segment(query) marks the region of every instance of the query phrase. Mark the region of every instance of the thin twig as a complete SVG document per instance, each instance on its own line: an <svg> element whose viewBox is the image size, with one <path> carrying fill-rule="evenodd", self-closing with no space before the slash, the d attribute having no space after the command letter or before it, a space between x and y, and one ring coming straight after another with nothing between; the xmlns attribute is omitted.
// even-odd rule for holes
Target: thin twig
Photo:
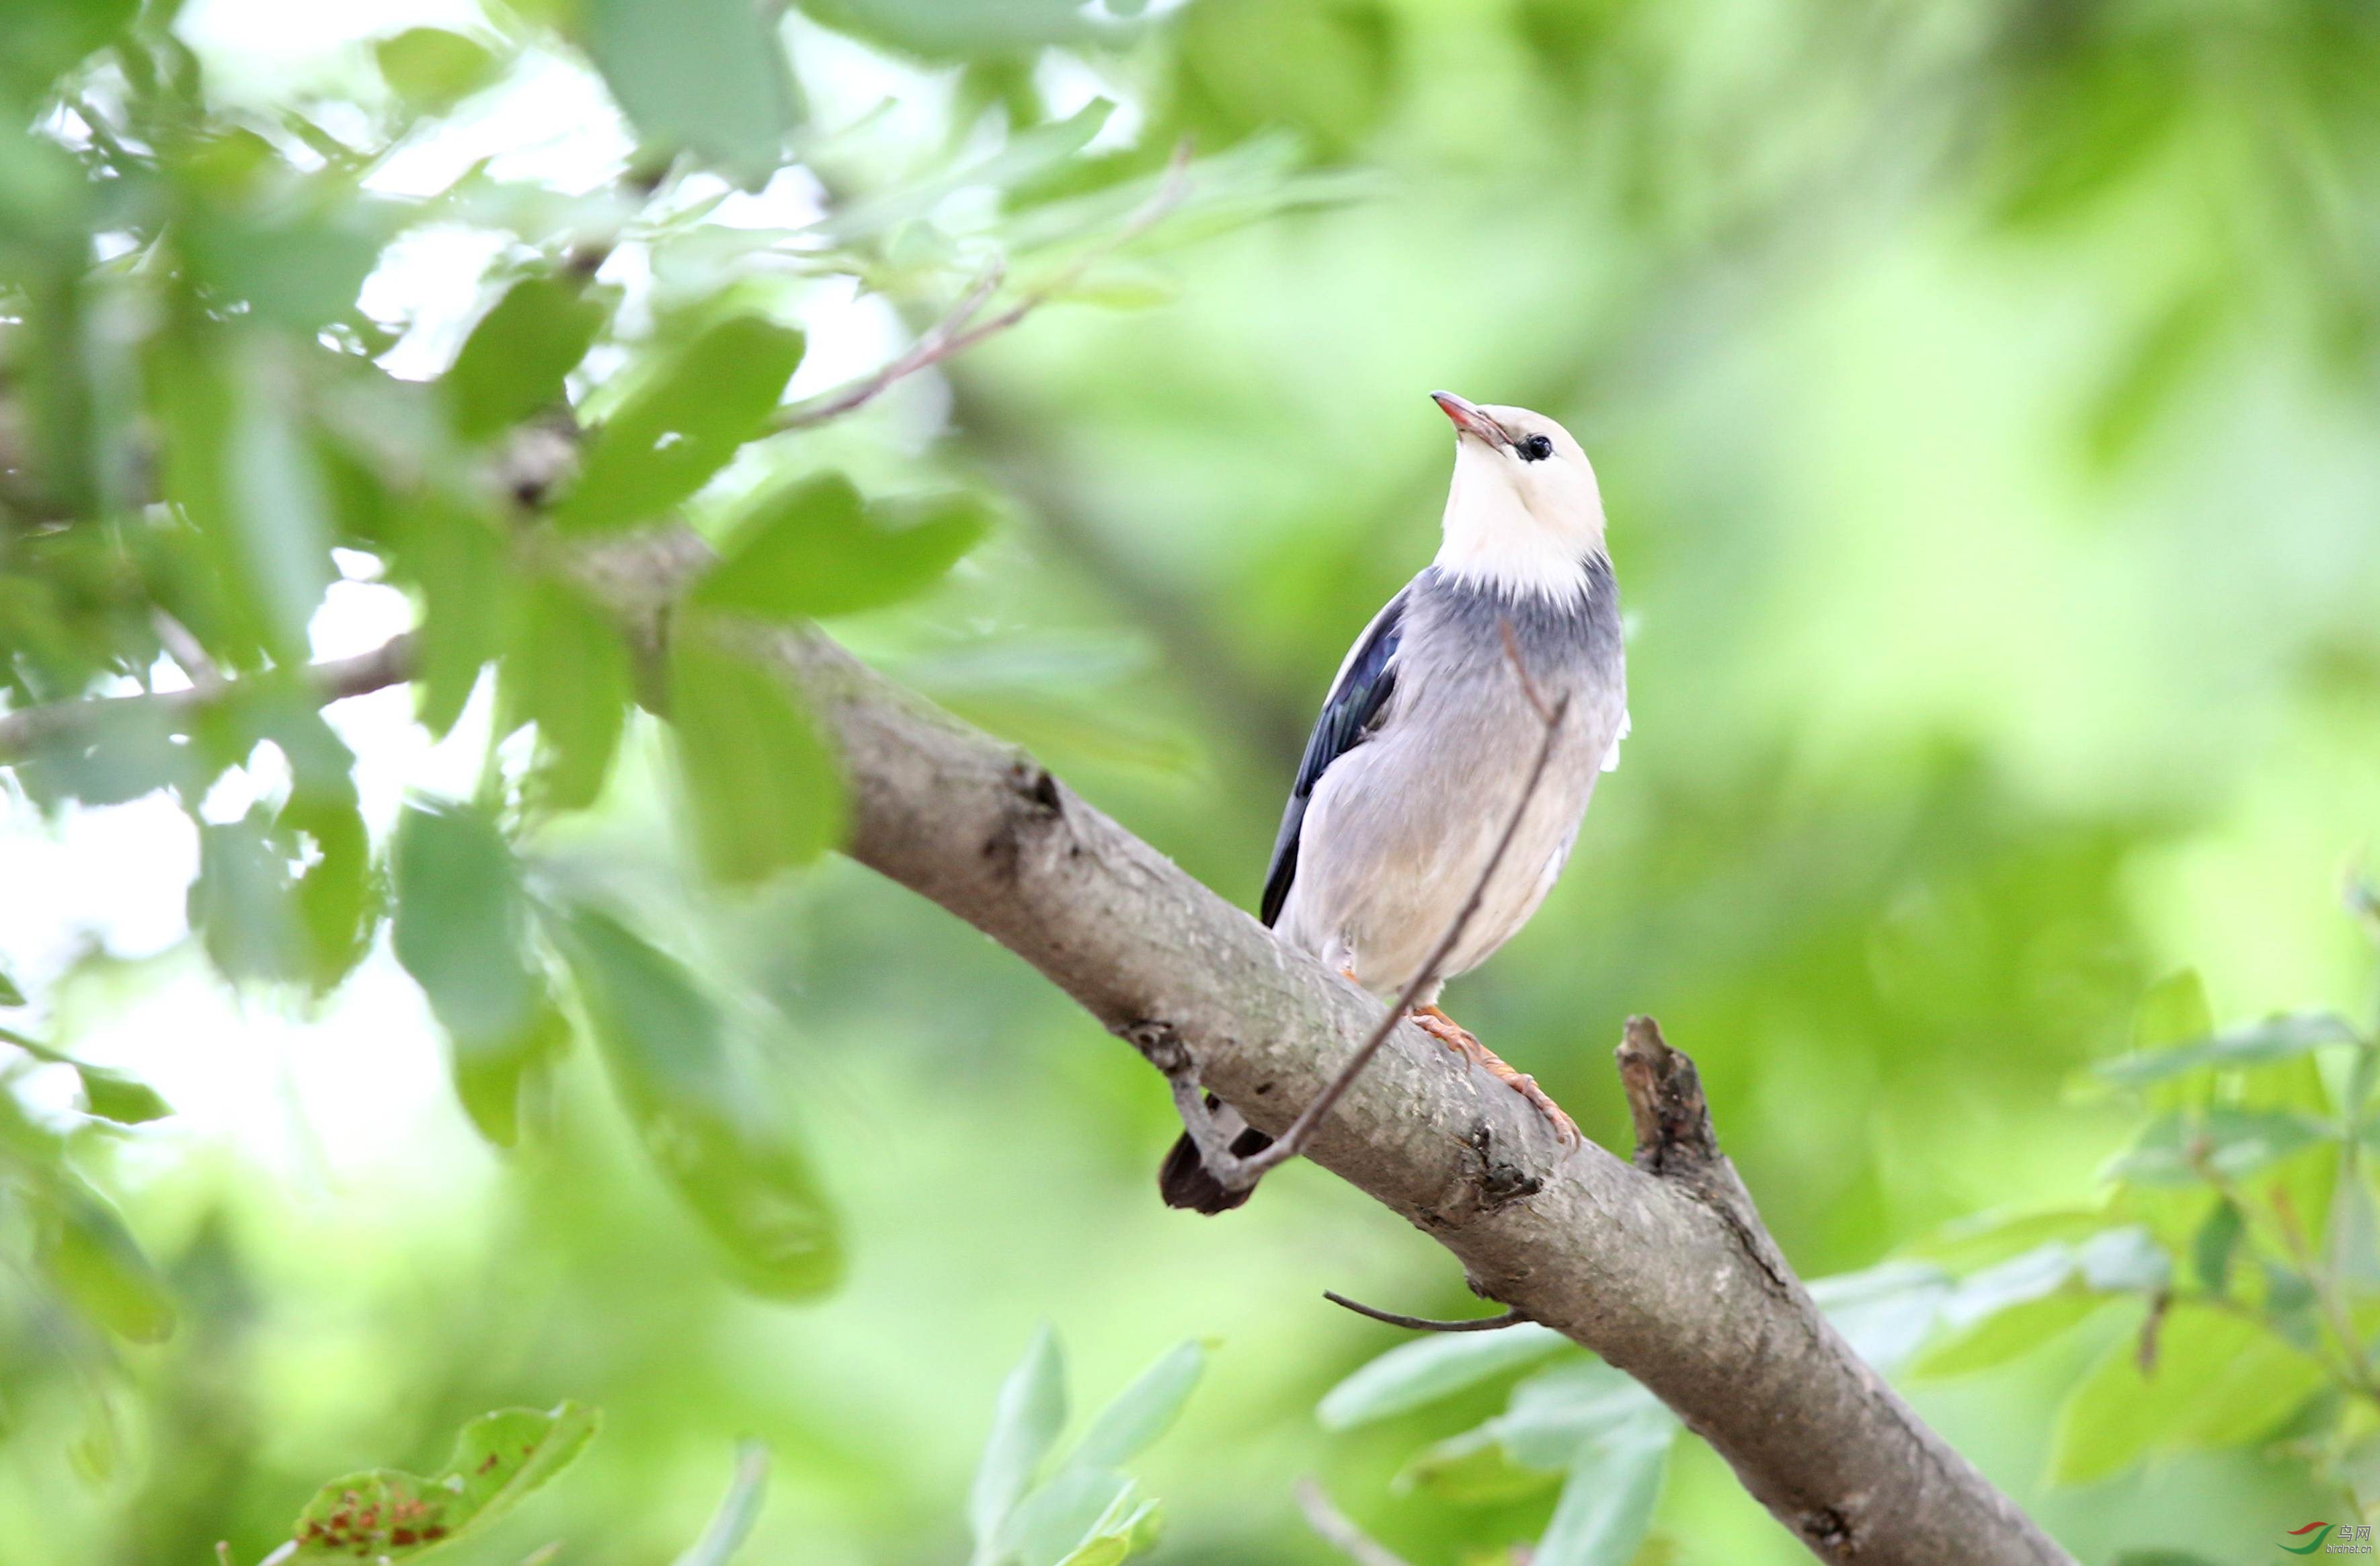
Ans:
<svg viewBox="0 0 2380 1566"><path fill-rule="evenodd" d="M771 419L771 428L780 431L813 426L856 409L909 376L1014 327L1043 305L1070 290L1089 269L1146 232L1183 200L1189 189L1187 172L1192 144L1186 138L1178 144L1157 190L1108 237L998 313L979 322L973 320L1004 276L1004 263L996 261L941 318L909 348L876 370L832 390L781 409Z"/></svg>
<svg viewBox="0 0 2380 1566"><path fill-rule="evenodd" d="M1412 1330L1451 1333L1495 1330L1529 1322L1535 1319L1516 1307L1488 1317L1456 1319L1426 1318L1382 1310L1327 1290L1322 1293L1327 1300L1354 1313L1386 1324Z"/></svg>
<svg viewBox="0 0 2380 1566"><path fill-rule="evenodd" d="M1313 1531L1327 1543L1361 1566L1408 1566L1404 1560L1367 1536L1331 1503L1313 1476L1300 1479L1293 1490L1300 1507Z"/></svg>
<svg viewBox="0 0 2380 1566"><path fill-rule="evenodd" d="M1469 927L1509 850L1548 771L1570 702L1567 695L1548 709L1543 703L1521 659L1508 622L1504 626L1506 654L1544 726L1541 740L1521 793L1491 853L1463 903L1422 965L1355 1052L1276 1141L1245 1159L1230 1152L1230 1137L1220 1135L1199 1097L1194 1064L1184 1056L1182 1070L1170 1074L1176 1107L1210 1172L1228 1191L1248 1190L1269 1171L1302 1153L1319 1124L1425 993L1439 981L1440 969Z"/></svg>
<svg viewBox="0 0 2380 1566"><path fill-rule="evenodd" d="M206 709L243 682L226 680L213 692L200 689L71 700L0 714L0 766L21 761L48 746L73 742L95 726L135 713L151 712L170 731L184 732ZM364 654L307 665L303 673L316 700L327 704L409 681L414 668L414 635L407 631Z"/></svg>
<svg viewBox="0 0 2380 1566"><path fill-rule="evenodd" d="M218 693L225 683L222 673L198 638L184 624L161 606L152 606L151 622L162 646L189 679L191 686L208 697Z"/></svg>

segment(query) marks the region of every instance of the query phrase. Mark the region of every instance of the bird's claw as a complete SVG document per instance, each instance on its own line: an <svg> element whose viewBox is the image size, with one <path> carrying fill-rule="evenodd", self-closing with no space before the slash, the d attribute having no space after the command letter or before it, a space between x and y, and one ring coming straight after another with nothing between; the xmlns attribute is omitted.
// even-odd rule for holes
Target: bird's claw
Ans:
<svg viewBox="0 0 2380 1566"><path fill-rule="evenodd" d="M1515 1070L1435 1005L1415 1008L1411 1019L1427 1033L1506 1083L1536 1108L1566 1148L1573 1149L1583 1145L1584 1135L1565 1111L1536 1084L1533 1076Z"/></svg>

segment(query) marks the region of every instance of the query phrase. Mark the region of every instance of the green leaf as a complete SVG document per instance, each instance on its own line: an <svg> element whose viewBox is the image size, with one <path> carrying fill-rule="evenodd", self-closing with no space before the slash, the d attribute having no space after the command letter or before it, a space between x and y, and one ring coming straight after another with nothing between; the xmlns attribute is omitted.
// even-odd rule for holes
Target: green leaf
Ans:
<svg viewBox="0 0 2380 1566"><path fill-rule="evenodd" d="M616 1093L655 1165L725 1252L740 1282L757 1293L788 1299L816 1296L838 1282L843 1264L838 1225L807 1159L790 1135L785 1110L730 1051L725 1018L682 967L602 913L579 908L557 928Z"/></svg>
<svg viewBox="0 0 2380 1566"><path fill-rule="evenodd" d="M1670 1455L1672 1431L1628 1430L1607 1441L1589 1442L1576 1456L1553 1514L1533 1554L1532 1566L1629 1566L1649 1529Z"/></svg>
<svg viewBox="0 0 2380 1566"><path fill-rule="evenodd" d="M114 1209L103 1197L69 1172L61 1169L44 1192L40 1259L58 1288L84 1315L117 1335L136 1342L155 1343L171 1335L176 1316L164 1281Z"/></svg>
<svg viewBox="0 0 2380 1566"><path fill-rule="evenodd" d="M750 1533L764 1500L769 1463L767 1447L758 1440L747 1439L738 1445L736 1473L729 1489L699 1539L677 1558L672 1566L727 1566Z"/></svg>
<svg viewBox="0 0 2380 1566"><path fill-rule="evenodd" d="M429 1479L390 1468L346 1475L325 1485L300 1513L292 1531L298 1548L285 1559L295 1562L404 1560L455 1541L492 1523L573 1463L601 1426L598 1412L566 1401L550 1412L514 1408L481 1415L466 1425L443 1470Z"/></svg>
<svg viewBox="0 0 2380 1566"><path fill-rule="evenodd" d="M217 970L233 982L277 982L294 980L304 971L304 939L296 921L285 857L271 844L262 817L253 813L241 820L200 826L200 874L187 892L188 919Z"/></svg>
<svg viewBox="0 0 2380 1566"><path fill-rule="evenodd" d="M869 505L842 474L825 474L765 496L748 507L724 548L722 562L696 587L694 600L710 607L773 619L823 617L877 608L913 595L934 583L979 541L989 528L989 514L978 498L956 494L909 504Z"/></svg>
<svg viewBox="0 0 2380 1566"><path fill-rule="evenodd" d="M1988 1266L2055 1240L2082 1240L2105 1228L2107 1214L2096 1208L2067 1208L2041 1210L2002 1210L1954 1220L1904 1248L1905 1257L1961 1269Z"/></svg>
<svg viewBox="0 0 2380 1566"><path fill-rule="evenodd" d="M1140 1453L1171 1427L1204 1372L1207 1350L1195 1340L1175 1346L1159 1358L1096 1416L1092 1425L1066 1459L1069 1467L1115 1468Z"/></svg>
<svg viewBox="0 0 2380 1566"><path fill-rule="evenodd" d="M1859 1272L1818 1280L1809 1285L1813 1299L1856 1352L1880 1373L1892 1374L1913 1354L1936 1328L1941 1307L1954 1288L1951 1279L1938 1268L1907 1261L1889 1261Z"/></svg>
<svg viewBox="0 0 2380 1566"><path fill-rule="evenodd" d="M511 639L521 597L501 539L487 518L427 499L416 509L401 560L419 585L423 601L414 635L417 661L416 717L436 740L450 732L476 687L484 666L501 657Z"/></svg>
<svg viewBox="0 0 2380 1566"><path fill-rule="evenodd" d="M544 275L526 278L515 284L475 326L441 383L455 432L470 441L485 440L540 410L563 403L565 376L580 362L609 314L604 302L591 296L580 277Z"/></svg>
<svg viewBox="0 0 2380 1566"><path fill-rule="evenodd" d="M1538 1370L1515 1386L1508 1410L1488 1425L1516 1463L1546 1471L1563 1471L1587 1445L1675 1431L1676 1421L1661 1403L1631 1377L1600 1360L1573 1358Z"/></svg>
<svg viewBox="0 0 2380 1566"><path fill-rule="evenodd" d="M377 66L392 89L415 109L441 114L494 79L504 62L485 45L460 34L429 27L416 27L377 42L373 47Z"/></svg>
<svg viewBox="0 0 2380 1566"><path fill-rule="evenodd" d="M2310 1115L2286 1109L2246 1109L2216 1104L2200 1112L2169 1111L2155 1118L2130 1150L2110 1162L2103 1178L2155 1185L2189 1185L2207 1178L2201 1169L2234 1180L2268 1167L2330 1137L2332 1129Z"/></svg>
<svg viewBox="0 0 2380 1566"><path fill-rule="evenodd" d="M1362 1366L1329 1391L1318 1404L1317 1416L1326 1429L1343 1430L1424 1406L1541 1359L1569 1344L1560 1334L1536 1323L1524 1323L1493 1332L1439 1336L1400 1345Z"/></svg>
<svg viewBox="0 0 2380 1566"><path fill-rule="evenodd" d="M647 148L662 153L691 151L757 188L781 164L783 141L794 121L794 93L784 51L771 20L776 13L738 0L678 0L664 6L639 0L587 0L584 15L589 51Z"/></svg>
<svg viewBox="0 0 2380 1566"><path fill-rule="evenodd" d="M1069 1561L1084 1566L1120 1561L1130 1553L1141 1510L1133 1480L1122 1474L1095 1468L1069 1467L1026 1495L1002 1520L990 1559L1021 1566L1061 1566Z"/></svg>
<svg viewBox="0 0 2380 1566"><path fill-rule="evenodd" d="M834 242L845 244L877 235L898 225L928 216L948 197L960 190L983 188L1005 188L1050 173L1080 152L1103 127L1116 105L1110 100L1098 97L1065 120L1038 126L1011 134L1002 147L979 160L852 203L815 227L815 232Z"/></svg>
<svg viewBox="0 0 2380 1566"><path fill-rule="evenodd" d="M1423 1493L1454 1504L1501 1504L1536 1495L1558 1482L1558 1474L1515 1463L1492 1423L1426 1448L1401 1469L1390 1486L1396 1491Z"/></svg>
<svg viewBox="0 0 2380 1566"><path fill-rule="evenodd" d="M2201 975L2194 967L2184 967L2155 981L2144 993L2136 1009L2132 1026L2132 1046L2135 1050L2147 1051L2204 1038L2216 1032L2213 1015Z"/></svg>
<svg viewBox="0 0 2380 1566"><path fill-rule="evenodd" d="M694 493L729 461L743 443L762 432L803 353L803 334L753 316L735 316L710 327L674 356L591 434L579 480L553 509L554 523L565 532L593 532L653 521Z"/></svg>
<svg viewBox="0 0 2380 1566"><path fill-rule="evenodd" d="M2199 1229L2192 1242L2192 1265L2200 1284L2218 1297L2228 1293L2230 1266L2244 1229L2243 1218L2237 1204L2227 1196L2221 1197Z"/></svg>
<svg viewBox="0 0 2380 1566"><path fill-rule="evenodd" d="M1066 1400L1062 1356L1054 1332L1045 1321L1036 1331L1024 1357L1002 1382L995 1405L992 1426L970 1490L968 1517L979 1560L1003 1537L1003 1525L1025 1495L1037 1470L1053 1444L1066 1415Z"/></svg>
<svg viewBox="0 0 2380 1566"><path fill-rule="evenodd" d="M834 758L782 677L747 659L708 649L694 636L679 636L671 650L671 735L698 847L708 874L725 884L757 884L783 868L809 863L841 841L844 826L843 784Z"/></svg>
<svg viewBox="0 0 2380 1566"><path fill-rule="evenodd" d="M2308 1013L2277 1016L2189 1043L2100 1062L2095 1069L2104 1077L2125 1086L2142 1086L2203 1068L2239 1069L2294 1059L2325 1046L2360 1043L2360 1035L2343 1019L2330 1013Z"/></svg>
<svg viewBox="0 0 2380 1566"><path fill-rule="evenodd" d="M306 982L315 995L330 994L368 953L382 905L372 878L369 836L353 798L323 798L301 792L294 795L274 822L277 830L304 863L291 889Z"/></svg>
<svg viewBox="0 0 2380 1566"><path fill-rule="evenodd" d="M12 1045L43 1062L73 1068L79 1078L88 1115L125 1124L142 1123L170 1115L174 1111L151 1086L116 1070L85 1064L66 1052L14 1030L0 1027L0 1041Z"/></svg>
<svg viewBox="0 0 2380 1566"><path fill-rule="evenodd" d="M2013 1305L1969 1323L1928 1349L1911 1367L1911 1374L1920 1377L1953 1377L1998 1366L2058 1337L2110 1302L2113 1296L2066 1290Z"/></svg>
<svg viewBox="0 0 2380 1566"><path fill-rule="evenodd" d="M2129 1334L2111 1344L2060 1409L2052 1439L2050 1475L2058 1484L2082 1484L2119 1474L2159 1448L2206 1447L2238 1444L2273 1428L2325 1379L2320 1364L2240 1315L2184 1302L2174 1305L2158 1325L2146 1370L2136 1336Z"/></svg>
<svg viewBox="0 0 2380 1566"><path fill-rule="evenodd" d="M537 756L527 783L531 799L540 807L565 810L587 807L600 796L624 728L632 688L628 653L613 626L569 585L543 577L530 584L499 675L499 730L508 733L526 722L537 723Z"/></svg>
<svg viewBox="0 0 2380 1566"><path fill-rule="evenodd" d="M528 944L530 906L511 852L493 820L477 807L408 804L400 817L391 856L397 898L392 941L397 958L422 989L450 1044L457 1094L477 1128L493 1144L509 1147L516 1140L519 1083L530 1065L560 1042L565 1026Z"/></svg>
<svg viewBox="0 0 2380 1566"><path fill-rule="evenodd" d="M0 970L0 1007L18 1008L25 1006L28 1002L19 986L5 970Z"/></svg>

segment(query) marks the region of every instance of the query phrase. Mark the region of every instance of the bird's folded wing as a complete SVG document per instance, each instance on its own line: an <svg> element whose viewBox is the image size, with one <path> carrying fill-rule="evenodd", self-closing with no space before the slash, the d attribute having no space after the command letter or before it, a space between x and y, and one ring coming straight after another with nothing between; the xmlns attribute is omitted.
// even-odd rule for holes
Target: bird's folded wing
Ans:
<svg viewBox="0 0 2380 1566"><path fill-rule="evenodd" d="M1316 783L1333 762L1363 741L1376 725L1395 686L1394 657L1410 586L1390 601L1366 628L1344 661L1309 738L1283 814L1259 906L1263 922L1269 927L1278 919L1294 878L1304 816Z"/></svg>

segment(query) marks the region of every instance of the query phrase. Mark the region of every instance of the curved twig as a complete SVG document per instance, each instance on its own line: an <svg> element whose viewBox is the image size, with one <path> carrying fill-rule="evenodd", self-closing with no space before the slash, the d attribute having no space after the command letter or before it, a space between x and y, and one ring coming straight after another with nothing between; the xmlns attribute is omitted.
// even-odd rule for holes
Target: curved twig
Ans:
<svg viewBox="0 0 2380 1566"><path fill-rule="evenodd" d="M1427 1318L1381 1310L1326 1289L1322 1294L1327 1300L1354 1313L1386 1324L1417 1331L1453 1333L1494 1330L1531 1322L1535 1319L1516 1306L1494 1317L1459 1319Z"/></svg>

